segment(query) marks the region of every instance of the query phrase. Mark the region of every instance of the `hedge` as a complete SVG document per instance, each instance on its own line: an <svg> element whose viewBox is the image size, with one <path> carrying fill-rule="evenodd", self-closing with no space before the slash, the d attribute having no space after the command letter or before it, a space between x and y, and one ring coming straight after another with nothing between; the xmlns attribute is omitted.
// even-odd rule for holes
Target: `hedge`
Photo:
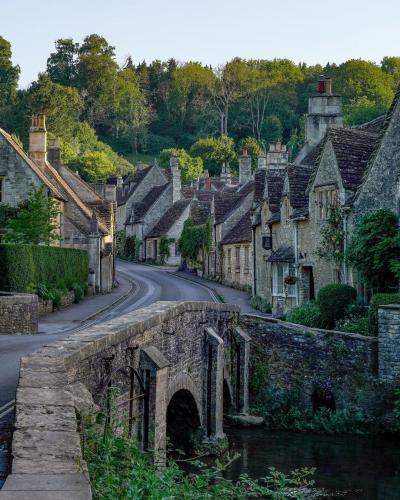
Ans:
<svg viewBox="0 0 400 500"><path fill-rule="evenodd" d="M63 288L72 289L77 284L85 288L87 284L88 274L88 255L86 251L75 249L35 245L9 244L0 244L0 290L24 292L33 288L37 288L39 284L52 288Z"/></svg>

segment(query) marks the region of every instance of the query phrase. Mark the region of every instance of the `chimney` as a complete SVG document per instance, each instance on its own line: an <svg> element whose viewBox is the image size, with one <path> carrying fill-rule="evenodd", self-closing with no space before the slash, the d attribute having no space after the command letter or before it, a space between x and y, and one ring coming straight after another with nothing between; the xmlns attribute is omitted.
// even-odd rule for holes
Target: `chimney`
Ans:
<svg viewBox="0 0 400 500"><path fill-rule="evenodd" d="M138 171L140 171L144 169L145 168L145 164L140 160L138 161L136 166Z"/></svg>
<svg viewBox="0 0 400 500"><path fill-rule="evenodd" d="M37 115L32 115L32 119L31 126L29 132L29 155L34 162L43 168L45 166L47 158L47 133L45 123L45 114L39 114Z"/></svg>
<svg viewBox="0 0 400 500"><path fill-rule="evenodd" d="M221 179L224 183L229 184L231 181L231 176L229 163L225 162L222 165L221 172L221 176L220 174Z"/></svg>
<svg viewBox="0 0 400 500"><path fill-rule="evenodd" d="M123 184L123 179L121 175L118 175L117 178L117 184L116 182L117 188L122 188Z"/></svg>
<svg viewBox="0 0 400 500"><path fill-rule="evenodd" d="M47 154L48 162L54 167L58 169L61 165L61 152L60 143L58 139L49 139L48 142L48 150Z"/></svg>
<svg viewBox="0 0 400 500"><path fill-rule="evenodd" d="M242 154L239 158L239 184L242 185L248 182L251 178L251 157L248 153L246 149L244 149Z"/></svg>
<svg viewBox="0 0 400 500"><path fill-rule="evenodd" d="M319 143L324 136L328 128L333 127L343 127L342 106L342 100L341 96L332 93L332 80L321 75L317 82L317 93L309 97L308 108L308 113L306 125L306 143L310 146L314 146Z"/></svg>
<svg viewBox="0 0 400 500"><path fill-rule="evenodd" d="M266 168L273 170L283 170L287 167L289 160L289 153L287 149L286 145L281 144L281 142L271 143L267 153L266 158Z"/></svg>
<svg viewBox="0 0 400 500"><path fill-rule="evenodd" d="M267 160L265 154L261 154L263 155L258 156L257 167L259 169L266 169L267 167Z"/></svg>
<svg viewBox="0 0 400 500"><path fill-rule="evenodd" d="M179 168L179 159L175 156L171 156L170 161L170 167L172 178L172 203L178 202L181 198L181 172Z"/></svg>
<svg viewBox="0 0 400 500"><path fill-rule="evenodd" d="M204 187L205 185L205 190L210 191L211 189L211 179L209 176L205 178Z"/></svg>

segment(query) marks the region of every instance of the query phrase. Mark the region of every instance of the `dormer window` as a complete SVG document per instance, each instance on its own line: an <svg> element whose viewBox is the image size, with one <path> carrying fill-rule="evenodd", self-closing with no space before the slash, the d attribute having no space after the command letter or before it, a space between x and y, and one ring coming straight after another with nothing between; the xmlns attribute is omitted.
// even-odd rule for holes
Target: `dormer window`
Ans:
<svg viewBox="0 0 400 500"><path fill-rule="evenodd" d="M325 187L317 188L315 191L316 213L318 220L327 220L331 213L332 208L337 205L337 189L333 186L327 186Z"/></svg>

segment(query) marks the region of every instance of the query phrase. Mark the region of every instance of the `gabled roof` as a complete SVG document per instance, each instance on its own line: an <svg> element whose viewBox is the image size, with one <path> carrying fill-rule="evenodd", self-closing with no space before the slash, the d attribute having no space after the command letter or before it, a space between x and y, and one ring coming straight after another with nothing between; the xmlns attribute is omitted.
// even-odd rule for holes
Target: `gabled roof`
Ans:
<svg viewBox="0 0 400 500"><path fill-rule="evenodd" d="M368 122L350 127L350 128L355 129L361 130L367 132L378 134L380 134L385 124L386 116L387 115L383 115L379 117L372 120Z"/></svg>
<svg viewBox="0 0 400 500"><path fill-rule="evenodd" d="M136 171L135 173L128 175L124 182L122 189L117 189L117 201L118 205L122 205L128 200L150 171L153 168L152 165Z"/></svg>
<svg viewBox="0 0 400 500"><path fill-rule="evenodd" d="M129 224L132 223L131 218L131 214L133 211L133 224L141 221L148 211L170 185L171 184L167 183L161 186L156 186L151 189L143 199L141 202L137 202L132 205L132 211L129 215L128 213L125 224Z"/></svg>
<svg viewBox="0 0 400 500"><path fill-rule="evenodd" d="M267 170L265 169L257 169L254 176L254 203L258 203L263 199L266 184L267 176Z"/></svg>
<svg viewBox="0 0 400 500"><path fill-rule="evenodd" d="M174 224L184 212L190 203L190 200L186 199L175 202L173 205L172 205L156 224L151 231L147 234L146 238L153 237L157 237L168 232L168 231Z"/></svg>
<svg viewBox="0 0 400 500"><path fill-rule="evenodd" d="M280 203L282 194L284 178L282 174L277 172L272 171L268 171L267 176L267 200L270 212L278 214L278 220L279 222Z"/></svg>
<svg viewBox="0 0 400 500"><path fill-rule="evenodd" d="M323 138L317 145L313 146L306 156L300 161L300 165L305 165L314 166L317 162L321 154L323 148L324 142Z"/></svg>
<svg viewBox="0 0 400 500"><path fill-rule="evenodd" d="M289 164L287 170L287 175L289 183L289 198L290 204L293 210L292 216L297 217L307 215L308 211L308 197L306 191L313 168L310 166Z"/></svg>
<svg viewBox="0 0 400 500"><path fill-rule="evenodd" d="M194 225L199 225L206 224L211 213L211 207L212 201L192 200L190 207L190 216Z"/></svg>
<svg viewBox="0 0 400 500"><path fill-rule="evenodd" d="M232 244L237 243L252 242L251 226L251 220L250 209L239 221L227 234L221 241L222 244Z"/></svg>

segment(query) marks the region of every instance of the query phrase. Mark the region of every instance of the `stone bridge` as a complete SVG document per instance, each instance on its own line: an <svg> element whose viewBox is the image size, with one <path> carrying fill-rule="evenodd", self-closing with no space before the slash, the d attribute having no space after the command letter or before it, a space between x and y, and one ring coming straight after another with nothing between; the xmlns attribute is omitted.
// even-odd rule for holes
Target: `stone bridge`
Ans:
<svg viewBox="0 0 400 500"><path fill-rule="evenodd" d="M14 433L12 452L13 456L12 471L0 493L0 499L38 498L90 498L90 486L87 480L86 467L82 458L78 427L77 413L84 413L93 402L108 411L111 393L119 416L125 418L130 432L137 437L143 448L154 449L156 462L165 462L167 438L175 445L180 445L180 439L196 431L204 440L213 443L223 437L223 404L232 406L238 411L247 411L248 402L249 336L238 326L239 308L235 305L200 302L159 302L150 306L85 330L45 347L22 360L16 407L16 429ZM70 490L80 495L64 496Z"/></svg>

